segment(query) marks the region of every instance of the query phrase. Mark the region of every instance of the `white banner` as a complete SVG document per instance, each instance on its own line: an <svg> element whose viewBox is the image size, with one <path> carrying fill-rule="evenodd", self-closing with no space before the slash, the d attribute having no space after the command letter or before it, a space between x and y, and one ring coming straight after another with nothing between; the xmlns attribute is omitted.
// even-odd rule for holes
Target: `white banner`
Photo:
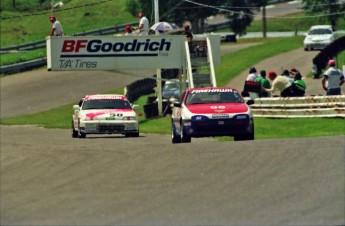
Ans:
<svg viewBox="0 0 345 226"><path fill-rule="evenodd" d="M118 37L96 36L84 36L76 37L72 36L54 37L47 38L47 62L48 70L59 71L77 71L129 69L180 68L184 66L186 62L184 47L185 37L176 35L166 35L162 36L124 36Z"/></svg>

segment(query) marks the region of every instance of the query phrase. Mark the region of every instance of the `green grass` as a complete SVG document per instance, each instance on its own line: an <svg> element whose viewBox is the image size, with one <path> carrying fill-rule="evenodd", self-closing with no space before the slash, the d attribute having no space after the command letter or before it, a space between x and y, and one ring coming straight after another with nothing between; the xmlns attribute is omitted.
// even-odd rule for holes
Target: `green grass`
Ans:
<svg viewBox="0 0 345 226"><path fill-rule="evenodd" d="M54 14L62 24L65 34L68 35L80 32L137 21L137 18L133 17L126 11L125 6L126 0L107 1L91 0L66 0L64 4L63 8L59 8L54 11ZM37 4L37 0L20 1L25 8L21 11L15 10L11 8L12 4L12 0L1 0L1 18L7 18L12 17L12 19L1 19L1 47L11 46L44 39L49 33L51 28L51 24L48 19L50 15L50 1L47 0L41 7ZM20 3L17 8L21 8Z"/></svg>
<svg viewBox="0 0 345 226"><path fill-rule="evenodd" d="M302 11L301 13L295 13L282 16L278 18L267 18L267 31L287 32L294 31L306 31L312 26L318 24L324 24L324 22L318 22L317 18L313 17L305 17L305 15ZM258 20L256 21L255 21L248 27L247 32L253 32L262 31L262 20ZM345 24L345 19L340 19L336 27L336 30L344 30Z"/></svg>
<svg viewBox="0 0 345 226"><path fill-rule="evenodd" d="M258 62L266 58L271 57L280 53L287 52L297 48L301 48L302 37L290 37L288 38L282 38L256 39L246 40L247 43L249 41L263 43L249 48L248 48L237 51L235 53L229 54L222 56L221 61L221 66L214 68L217 76L217 83L219 86L223 86L227 84L231 79L235 77L243 71Z"/></svg>

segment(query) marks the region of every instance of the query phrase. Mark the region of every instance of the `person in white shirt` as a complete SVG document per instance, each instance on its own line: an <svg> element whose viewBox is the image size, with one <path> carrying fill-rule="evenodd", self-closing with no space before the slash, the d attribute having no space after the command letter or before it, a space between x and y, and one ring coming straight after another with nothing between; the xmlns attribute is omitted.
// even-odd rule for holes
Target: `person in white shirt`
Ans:
<svg viewBox="0 0 345 226"><path fill-rule="evenodd" d="M255 81L257 77L258 79L259 75L260 74L258 74L256 69L255 67L251 67L249 71L249 75L247 77L246 81Z"/></svg>
<svg viewBox="0 0 345 226"><path fill-rule="evenodd" d="M328 64L329 68L324 72L324 76L322 80L322 85L324 90L327 91L327 95L341 95L341 85L344 84L345 80L344 79L344 75L341 70L337 69L334 60L329 60ZM326 88L326 83L328 83L328 85Z"/></svg>
<svg viewBox="0 0 345 226"><path fill-rule="evenodd" d="M143 12L139 12L138 15L139 19L140 18L138 30L139 30L141 36L144 35L148 35L149 33L149 22L147 18L145 16Z"/></svg>
<svg viewBox="0 0 345 226"><path fill-rule="evenodd" d="M52 16L48 19L51 21L52 25L51 31L50 32L50 36L63 36L63 29L61 23L55 18L57 17Z"/></svg>

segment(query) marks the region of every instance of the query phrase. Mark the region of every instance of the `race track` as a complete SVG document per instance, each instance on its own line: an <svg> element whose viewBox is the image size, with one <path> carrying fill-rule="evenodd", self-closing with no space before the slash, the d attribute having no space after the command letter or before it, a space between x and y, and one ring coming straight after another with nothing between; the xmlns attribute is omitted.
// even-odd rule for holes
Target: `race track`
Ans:
<svg viewBox="0 0 345 226"><path fill-rule="evenodd" d="M140 138L124 138L120 136L89 136L85 139L71 139L69 130L26 127L1 126L1 225L344 225L344 171L344 148L345 144L344 136L315 138L260 140L245 142L218 142L211 139L193 139L191 144L171 145L169 135L142 134Z"/></svg>
<svg viewBox="0 0 345 226"><path fill-rule="evenodd" d="M45 129L32 126L0 126L1 142L0 225L345 225L345 136L307 138L260 140L241 142L218 142L211 138L193 139L191 144L171 144L170 135L141 134L140 138L125 138L121 136L89 136L85 139L72 139L70 129ZM42 111L80 100L83 95L121 87L137 79L152 74L141 71L123 73L119 72L47 72L42 69L1 78L1 118ZM255 66L267 69L273 64L270 60L266 65L262 62ZM243 80L229 82L235 86L240 85ZM302 63L298 68L310 66ZM305 60L306 55L296 54ZM316 80L315 90L320 81ZM314 53L304 53L311 57ZM276 60L285 57L280 55Z"/></svg>

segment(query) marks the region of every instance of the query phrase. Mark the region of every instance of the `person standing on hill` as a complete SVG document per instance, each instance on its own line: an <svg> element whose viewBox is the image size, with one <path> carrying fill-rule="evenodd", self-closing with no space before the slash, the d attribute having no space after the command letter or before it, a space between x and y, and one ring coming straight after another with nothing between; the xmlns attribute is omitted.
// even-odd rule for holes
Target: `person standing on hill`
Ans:
<svg viewBox="0 0 345 226"><path fill-rule="evenodd" d="M190 52L192 52L192 46L193 34L190 30L190 26L189 25L185 25L184 28L184 30L182 34L185 35L186 39L187 37L187 40L189 47Z"/></svg>
<svg viewBox="0 0 345 226"><path fill-rule="evenodd" d="M141 36L144 35L148 35L149 33L149 21L145 16L143 12L140 12L139 11L138 16L140 19L139 23L139 27L136 29L138 29Z"/></svg>
<svg viewBox="0 0 345 226"><path fill-rule="evenodd" d="M55 18L57 17L51 16L49 19L52 24L52 27L50 32L50 36L63 36L63 29L61 23Z"/></svg>
<svg viewBox="0 0 345 226"><path fill-rule="evenodd" d="M131 26L130 25L126 25L125 28L125 33L126 31L125 36L132 36L133 35L133 31Z"/></svg>
<svg viewBox="0 0 345 226"><path fill-rule="evenodd" d="M325 71L324 76L322 80L322 86L325 91L326 91L328 96L331 95L341 95L341 85L345 82L344 77L344 75L341 70L337 69L334 60L329 60L328 64L329 68ZM328 83L328 85L326 88L326 83Z"/></svg>

